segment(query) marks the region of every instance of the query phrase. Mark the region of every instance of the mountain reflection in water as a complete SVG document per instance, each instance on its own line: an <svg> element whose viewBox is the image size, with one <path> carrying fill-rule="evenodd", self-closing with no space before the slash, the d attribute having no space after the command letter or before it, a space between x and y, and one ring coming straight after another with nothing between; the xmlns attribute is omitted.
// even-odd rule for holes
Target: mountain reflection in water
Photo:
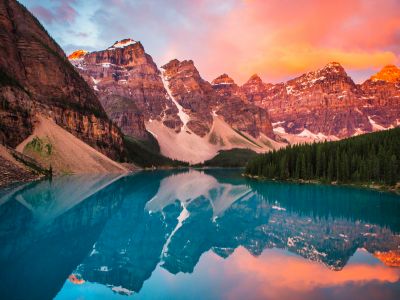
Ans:
<svg viewBox="0 0 400 300"><path fill-rule="evenodd" d="M241 176L241 170L209 170L200 171L190 170L142 172L127 176L111 174L57 177L52 180L21 185L0 193L0 294L2 299L94 299L98 298L115 299L128 296L139 298L263 299L310 298L398 299L400 292L400 251L400 196L346 187L293 184L248 179Z"/></svg>

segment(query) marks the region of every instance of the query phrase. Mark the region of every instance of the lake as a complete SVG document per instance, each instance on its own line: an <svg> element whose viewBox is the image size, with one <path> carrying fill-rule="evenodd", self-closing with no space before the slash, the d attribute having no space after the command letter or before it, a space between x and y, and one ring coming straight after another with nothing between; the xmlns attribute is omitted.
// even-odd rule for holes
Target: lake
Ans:
<svg viewBox="0 0 400 300"><path fill-rule="evenodd" d="M263 181L241 177L242 169L208 169L204 170L145 171L129 174L66 175L47 180L21 184L0 191L0 299L8 299L264 299L400 299L400 196L358 188Z"/></svg>

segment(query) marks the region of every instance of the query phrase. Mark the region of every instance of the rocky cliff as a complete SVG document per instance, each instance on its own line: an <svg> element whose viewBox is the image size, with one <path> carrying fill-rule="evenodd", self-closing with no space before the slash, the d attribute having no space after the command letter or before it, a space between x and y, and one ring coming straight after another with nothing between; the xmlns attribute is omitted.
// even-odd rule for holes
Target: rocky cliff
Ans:
<svg viewBox="0 0 400 300"><path fill-rule="evenodd" d="M78 60L71 58L71 62L75 65L76 69L93 89L100 99L106 99L105 97L112 95L117 95L123 98L113 98L114 107L116 104L119 109L119 113L111 113L108 106L108 115L112 121L121 126L124 133L140 138L146 137L144 121L152 120L156 119L164 122L167 127L175 127L174 123L179 123L179 119L177 115L178 109L167 96L163 83L160 76L160 72L150 56L146 54L141 43L130 39L126 39L115 43L113 46L103 51L87 53L82 59ZM110 103L111 98L109 96L104 102ZM119 99L125 103L118 104L117 101ZM130 126L123 119L129 119Z"/></svg>
<svg viewBox="0 0 400 300"><path fill-rule="evenodd" d="M2 128L5 128L0 135L1 139L11 146L15 147L30 135L37 113L49 112L57 124L111 157L116 157L117 153L116 149L122 149L122 137L118 130L109 121L100 102L92 90L73 68L62 50L48 34L37 19L23 6L14 0L0 0L0 58L1 88L0 92L2 104L0 110ZM96 141L102 141L103 148L97 147Z"/></svg>
<svg viewBox="0 0 400 300"><path fill-rule="evenodd" d="M187 123L187 127L196 134L202 137L208 133L212 127L213 123L212 115L221 115L230 126L242 132L245 132L255 138L259 137L261 133L273 138L274 136L269 118L268 112L252 104L245 103L240 97L236 97L234 92L235 86L232 79L225 75L218 78L211 84L202 79L198 71L195 67L193 61L183 61L173 60L162 67L167 84L173 98L182 108L184 113L190 117ZM221 85L226 86L226 90L223 94L215 90Z"/></svg>
<svg viewBox="0 0 400 300"><path fill-rule="evenodd" d="M110 118L125 134L142 139L146 139L148 138L144 121L144 117L140 110L133 101L128 98L123 97L118 95L111 94L109 95L104 95L100 100L107 114Z"/></svg>
<svg viewBox="0 0 400 300"><path fill-rule="evenodd" d="M400 92L400 82L390 82L379 79L368 80L361 85L355 84L338 62L328 63L324 68L308 73L284 83L275 84L263 83L259 76L253 75L247 83L240 87L234 87L233 91L235 96L239 95L245 101L267 109L271 117L276 132L284 133L317 139L336 138L342 138L376 130L397 126L397 120L400 116L400 111L398 107ZM232 93L232 88L227 85L215 84L213 88L221 94L227 94Z"/></svg>
<svg viewBox="0 0 400 300"><path fill-rule="evenodd" d="M157 120L162 122L164 126L173 129L177 134L184 128L197 135L203 137L209 133L213 124L212 112L219 111L226 119L229 124L256 137L261 132L273 137L272 129L267 112L245 103L239 99L231 100L232 94L221 95L215 92L211 85L202 79L193 62L173 60L159 70L150 55L146 54L141 43L130 39L126 39L115 43L113 46L103 51L88 53L81 57L77 51L69 57L77 70L93 88L97 95L102 99L108 95L118 95L124 97L125 104L129 99L136 105L132 114L127 107L124 113L131 115L131 126L135 127L135 136L146 136L137 128L144 128L143 122ZM112 115L108 114L111 119L118 124L120 115ZM128 134L133 134L126 125L122 130ZM143 113L142 118L137 109ZM222 77L221 82L226 79Z"/></svg>

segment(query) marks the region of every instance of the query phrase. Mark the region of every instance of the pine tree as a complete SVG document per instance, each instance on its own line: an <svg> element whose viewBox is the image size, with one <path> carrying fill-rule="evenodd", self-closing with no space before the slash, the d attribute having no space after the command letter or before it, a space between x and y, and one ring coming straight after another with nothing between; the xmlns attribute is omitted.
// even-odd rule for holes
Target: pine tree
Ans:
<svg viewBox="0 0 400 300"><path fill-rule="evenodd" d="M322 177L324 180L327 176L327 160L325 152L323 152L322 157Z"/></svg>
<svg viewBox="0 0 400 300"><path fill-rule="evenodd" d="M327 174L328 182L332 182L334 177L334 164L333 157L331 157L329 163L328 162L328 167Z"/></svg>
<svg viewBox="0 0 400 300"><path fill-rule="evenodd" d="M388 168L388 174L386 184L390 186L395 186L397 182L396 167L397 165L396 158L394 155L389 159Z"/></svg>
<svg viewBox="0 0 400 300"><path fill-rule="evenodd" d="M299 152L296 162L296 178L297 180L300 179L301 175L301 167L302 157L300 153Z"/></svg>
<svg viewBox="0 0 400 300"><path fill-rule="evenodd" d="M336 164L337 174L336 179L337 177L337 182L340 182L341 181L340 174L340 167L341 165L340 160L341 162L340 157L340 151L338 147L337 150L337 155Z"/></svg>
<svg viewBox="0 0 400 300"><path fill-rule="evenodd" d="M322 177L323 169L323 165L322 167L323 162L322 153L322 147L320 144L317 148L316 163L316 178L320 178Z"/></svg>
<svg viewBox="0 0 400 300"><path fill-rule="evenodd" d="M302 157L301 170L301 176L303 180L306 180L307 178L307 173L306 162L304 153Z"/></svg>

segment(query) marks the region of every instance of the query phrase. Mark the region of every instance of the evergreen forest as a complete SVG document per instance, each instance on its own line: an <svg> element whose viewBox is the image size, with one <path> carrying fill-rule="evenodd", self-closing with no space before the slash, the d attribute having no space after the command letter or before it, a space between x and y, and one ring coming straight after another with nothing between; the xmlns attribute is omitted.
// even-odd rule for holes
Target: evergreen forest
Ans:
<svg viewBox="0 0 400 300"><path fill-rule="evenodd" d="M245 166L245 174L262 178L282 180L293 180L318 181L324 183L336 182L340 184L354 183L359 184L372 182L379 185L395 186L398 180L400 171L398 159L400 155L400 128L370 133L337 141L313 143L314 144L289 145L281 149L258 155Z"/></svg>

